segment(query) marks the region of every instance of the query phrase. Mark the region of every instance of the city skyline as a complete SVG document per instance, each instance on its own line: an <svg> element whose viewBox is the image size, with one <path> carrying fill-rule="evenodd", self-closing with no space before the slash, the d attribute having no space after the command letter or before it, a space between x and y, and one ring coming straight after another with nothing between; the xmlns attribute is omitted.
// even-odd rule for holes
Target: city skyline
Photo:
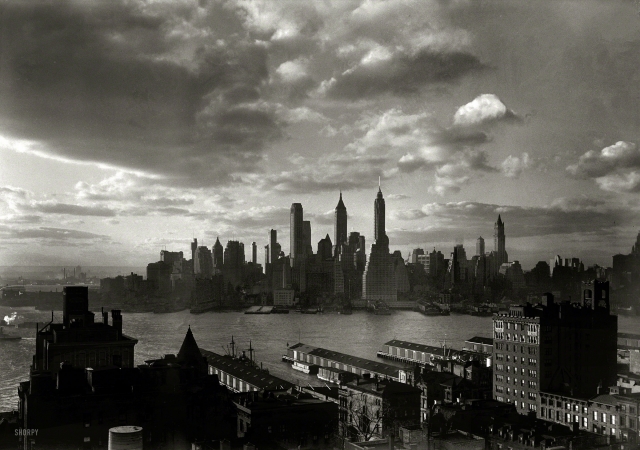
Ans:
<svg viewBox="0 0 640 450"><path fill-rule="evenodd" d="M626 252L637 236L639 221L640 161L637 131L640 119L636 103L638 66L637 5L627 1L537 4L521 1L484 3L468 2L253 2L240 1L180 3L106 2L93 6L71 3L53 7L34 2L3 4L2 24L6 39L0 57L0 265L147 265L163 249L187 252L193 237L210 248L217 238L258 244L260 262L272 228L288 255L290 204L301 203L312 230L312 248L324 235L335 236L334 217L340 191L348 213L348 228L374 241L371 204L380 177L386 202L386 228L391 251L400 250L405 259L412 248L451 250L462 238L469 254L479 236L489 237L498 214L505 221L508 255L527 269L558 254L610 267L613 254Z"/></svg>

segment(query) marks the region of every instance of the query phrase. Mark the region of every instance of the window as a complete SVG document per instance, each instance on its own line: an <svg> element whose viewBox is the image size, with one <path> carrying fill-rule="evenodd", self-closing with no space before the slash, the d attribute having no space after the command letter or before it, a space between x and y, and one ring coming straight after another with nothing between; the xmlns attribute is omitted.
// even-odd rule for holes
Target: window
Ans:
<svg viewBox="0 0 640 450"><path fill-rule="evenodd" d="M582 424L583 428L587 429L588 427L588 421L587 417L583 417L582 422Z"/></svg>
<svg viewBox="0 0 640 450"><path fill-rule="evenodd" d="M593 420L596 421L598 420L598 415L597 411L594 411L593 414Z"/></svg>
<svg viewBox="0 0 640 450"><path fill-rule="evenodd" d="M602 413L601 416L601 421L604 423L608 422L607 421L607 415L606 413Z"/></svg>
<svg viewBox="0 0 640 450"><path fill-rule="evenodd" d="M616 416L612 414L611 416L610 414L610 421L612 425L616 425Z"/></svg>

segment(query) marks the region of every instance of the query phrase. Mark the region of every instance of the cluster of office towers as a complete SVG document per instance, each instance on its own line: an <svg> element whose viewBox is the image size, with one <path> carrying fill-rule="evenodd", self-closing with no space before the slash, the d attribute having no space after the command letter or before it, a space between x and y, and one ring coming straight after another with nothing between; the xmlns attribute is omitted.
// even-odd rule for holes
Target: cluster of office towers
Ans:
<svg viewBox="0 0 640 450"><path fill-rule="evenodd" d="M275 295L276 291L286 290L319 295L341 294L348 298L362 298L366 300L397 300L397 293L409 290L407 273L400 253L389 254L389 241L385 229L385 201L380 187L374 202L374 239L368 258L365 251L366 237L355 231L347 233L348 216L341 192L334 214L334 231L333 242L328 234L318 242L315 255L311 243L311 222L304 220L302 204L293 202L290 211L290 254L286 257L277 241L277 231L272 229L269 233L269 244L265 246L265 265L267 280Z"/></svg>
<svg viewBox="0 0 640 450"><path fill-rule="evenodd" d="M257 244L251 243L251 260L246 264L244 243L234 240L228 241L225 249L217 238L211 250L194 239L191 245L192 260L188 262L182 258L182 252L161 251L161 261L167 264L167 276L157 278L199 279L210 279L222 275L225 288L246 285L249 280L258 283L264 274L266 279L261 285L261 289L292 300L296 295L304 293L311 297L342 295L347 299L361 299L369 301L397 301L399 295L410 291L408 268L399 250L391 254L385 224L385 201L380 186L374 201L374 236L367 256L365 236L356 231L348 232L348 214L341 193L334 214L334 226L333 241L328 234L318 242L315 254L311 241L311 222L305 219L302 203L293 203L290 209L290 252L286 256L277 240L277 229L270 230L265 251L264 269L257 261ZM446 281L443 287L463 286L475 283L484 286L499 273L508 276L510 272L523 274L517 262L509 263L505 246L504 223L499 215L494 228L494 251L485 253L484 238L477 238L476 255L468 261L463 244L456 245L448 260L438 250L426 255L422 249L414 249L408 262L422 264L425 272L435 278L441 275Z"/></svg>
<svg viewBox="0 0 640 450"><path fill-rule="evenodd" d="M447 259L444 254L434 248L432 252L427 253L421 248L414 249L409 256L409 264L421 264L427 276L439 287L448 289L456 287L462 290L478 291L488 286L491 280L500 275L510 281L514 288L524 287L525 283L522 269L518 261L509 261L506 249L505 225L500 215L494 225L494 250L486 251L484 238L480 236L476 241L475 255L469 258L463 244L456 244Z"/></svg>

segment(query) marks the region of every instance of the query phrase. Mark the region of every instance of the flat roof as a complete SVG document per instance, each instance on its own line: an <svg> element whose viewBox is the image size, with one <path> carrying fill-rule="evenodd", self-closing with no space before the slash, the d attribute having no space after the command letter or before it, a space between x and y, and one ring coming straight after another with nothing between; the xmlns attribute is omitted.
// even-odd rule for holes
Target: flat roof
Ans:
<svg viewBox="0 0 640 450"><path fill-rule="evenodd" d="M383 375L395 378L399 378L399 367L351 355L345 354L331 350L299 343L289 347L289 349L303 352L309 355L322 358L339 363L353 366L362 369Z"/></svg>
<svg viewBox="0 0 640 450"><path fill-rule="evenodd" d="M398 378L400 368L395 366L342 353L322 348L316 348L308 354L327 359L340 363L349 365L391 377Z"/></svg>
<svg viewBox="0 0 640 450"><path fill-rule="evenodd" d="M485 345L493 345L494 340L493 339L493 338L486 337L474 336L474 337L467 340L465 342L477 343Z"/></svg>
<svg viewBox="0 0 640 450"><path fill-rule="evenodd" d="M404 341L394 339L383 344L386 345L403 348L411 350L423 352L428 353L443 353L443 347L432 346L424 344L421 344Z"/></svg>

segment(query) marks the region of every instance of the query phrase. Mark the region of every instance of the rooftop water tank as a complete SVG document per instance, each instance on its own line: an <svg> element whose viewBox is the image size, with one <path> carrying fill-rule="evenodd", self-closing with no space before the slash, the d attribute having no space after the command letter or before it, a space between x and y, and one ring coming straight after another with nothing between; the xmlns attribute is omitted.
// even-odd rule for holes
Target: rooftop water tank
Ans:
<svg viewBox="0 0 640 450"><path fill-rule="evenodd" d="M143 450L143 431L142 427L136 426L117 426L119 427L114 427L109 430L108 450Z"/></svg>

